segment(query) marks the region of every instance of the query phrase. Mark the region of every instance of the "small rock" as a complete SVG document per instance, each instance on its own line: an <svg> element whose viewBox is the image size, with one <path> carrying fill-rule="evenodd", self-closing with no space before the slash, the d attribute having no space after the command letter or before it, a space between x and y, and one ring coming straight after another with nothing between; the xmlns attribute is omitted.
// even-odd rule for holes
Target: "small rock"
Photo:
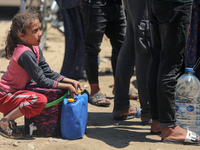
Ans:
<svg viewBox="0 0 200 150"><path fill-rule="evenodd" d="M18 146L19 145L16 141L15 143L14 141L13 146Z"/></svg>

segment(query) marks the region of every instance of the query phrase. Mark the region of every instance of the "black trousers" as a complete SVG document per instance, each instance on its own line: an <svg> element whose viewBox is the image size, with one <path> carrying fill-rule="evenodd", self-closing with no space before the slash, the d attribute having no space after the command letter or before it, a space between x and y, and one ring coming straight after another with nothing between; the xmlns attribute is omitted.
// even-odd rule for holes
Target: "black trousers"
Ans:
<svg viewBox="0 0 200 150"><path fill-rule="evenodd" d="M171 127L176 126L175 107L175 99L174 95L175 91L175 87L177 82L177 78L183 73L184 69L184 54L187 37L190 24L191 17L191 13L192 3L179 3L169 2L157 0L148 0L148 6L150 22L151 42L151 57L148 76L148 86L150 98L150 102L152 119L160 121L162 127Z"/></svg>
<svg viewBox="0 0 200 150"><path fill-rule="evenodd" d="M82 11L84 20L85 34L86 34L85 41L86 48L85 51L85 67L89 83L98 83L98 55L101 50L100 48L104 33L110 40L110 41L112 48L111 60L113 72L114 77L115 75L116 65L119 52L122 44L124 40L126 24L126 19L123 7L121 1L117 0L118 1L110 0L82 0Z"/></svg>
<svg viewBox="0 0 200 150"><path fill-rule="evenodd" d="M127 23L126 34L124 42L119 54L116 72L115 90L114 109L118 110L119 109L129 108L129 94L128 96L130 82L130 78L132 77L134 71L134 67L136 64L136 78L141 108L142 110L141 116L141 120L145 121L151 119L150 110L149 99L147 87L147 75L149 62L150 58L149 45L148 37L149 39L149 25L147 9L146 4L146 0L124 0L124 4L127 16Z"/></svg>

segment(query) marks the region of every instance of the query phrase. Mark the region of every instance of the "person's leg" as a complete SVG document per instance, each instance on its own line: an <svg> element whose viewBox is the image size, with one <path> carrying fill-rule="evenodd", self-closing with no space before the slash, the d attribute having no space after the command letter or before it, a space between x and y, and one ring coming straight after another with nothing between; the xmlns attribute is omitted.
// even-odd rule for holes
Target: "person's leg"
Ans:
<svg viewBox="0 0 200 150"><path fill-rule="evenodd" d="M100 51L100 47L105 30L106 26L106 22L105 15L99 16L101 15L97 12L103 8L101 8L101 4L90 3L89 1L86 1L82 3L82 10L84 22L85 30L86 37L85 38L86 49L85 50L85 63L86 71L90 85L92 85L91 90L91 95L95 94L97 91L94 92L93 90L98 84L98 54ZM102 21L102 23L99 22ZM98 89L99 91L99 86Z"/></svg>
<svg viewBox="0 0 200 150"><path fill-rule="evenodd" d="M26 116L28 118L32 117L36 115L39 115L45 106L47 102L47 97L42 94L30 91L25 90L21 90L13 94L9 93L10 94L3 94L0 95L1 99L0 105L0 109L2 113L6 114L3 118L0 123L0 127L4 130L9 125L9 121L14 120L22 116Z"/></svg>
<svg viewBox="0 0 200 150"><path fill-rule="evenodd" d="M98 0L96 0L91 2L89 1L83 1L82 4L82 10L84 23L85 31L85 42L86 46L85 53L85 67L87 75L91 90L90 94L90 98L93 99L92 96L94 96L95 101L98 99L97 103L101 103L103 102L110 101L104 97L101 93L100 86L99 88L98 73L98 55L100 51L100 44L101 46L103 36L105 32L107 21L106 17L107 13L103 13L102 9L106 9L106 3L102 2Z"/></svg>
<svg viewBox="0 0 200 150"><path fill-rule="evenodd" d="M120 0L117 1L108 3L108 10L109 12L107 13L109 18L106 30L106 34L109 39L110 37L110 40L112 48L111 63L113 72L114 80L114 86L115 84L115 80L116 68L117 61L120 49L123 43L125 35L126 25L126 18L125 14L124 9ZM137 99L139 95L132 90L129 90L129 97L133 99ZM112 92L114 96L115 94L115 86L114 87ZM109 11L112 10L114 11Z"/></svg>
<svg viewBox="0 0 200 150"><path fill-rule="evenodd" d="M9 122L10 120L14 120L22 116L23 116L23 115L20 110L18 106L17 108L16 108L7 115L3 117L5 118L1 119L0 124L1 129L4 130L9 126Z"/></svg>
<svg viewBox="0 0 200 150"><path fill-rule="evenodd" d="M160 53L160 63L158 72L157 89L158 104L159 118L161 126L165 127L169 126L176 125L175 110L175 98L174 100L175 89L178 77L184 72L184 55L186 42L189 28L190 22L191 3L186 4L176 3L165 3L160 6L164 7L158 11L157 14L163 12L173 14L169 18L168 15L160 17L158 14L158 19L162 20L160 26L159 24L160 30L160 37L163 44ZM170 11L168 6L171 6L172 9ZM164 17L164 20L159 19Z"/></svg>
<svg viewBox="0 0 200 150"><path fill-rule="evenodd" d="M165 23L161 25L162 30L161 31L161 40L163 41L165 40L161 50L161 57L160 66L158 74L158 83L157 81L158 89L158 104L160 107L158 108L159 112L160 122L162 132L161 136L165 139L169 138L170 139L181 140L185 139L186 131L178 126L176 126L175 109L175 101L174 97L175 91L175 87L177 82L177 78L183 73L184 61L184 55L186 42L189 28L190 24L190 18L192 5L190 3L183 5L174 3L173 5L174 7L173 12L175 12L173 16L173 20L170 19L170 23L165 24ZM166 30L169 31L166 34Z"/></svg>
<svg viewBox="0 0 200 150"><path fill-rule="evenodd" d="M149 96L147 88L147 76L149 61L149 55L137 54L136 52L136 78L138 89L139 99L142 111L141 114L141 120L145 122L146 120L147 122L151 120L150 106L149 103Z"/></svg>
<svg viewBox="0 0 200 150"><path fill-rule="evenodd" d="M65 45L65 51L64 58L61 70L61 74L69 78L75 79L79 79L82 75L81 75L83 70L84 60L85 43L84 38L84 30L83 26L82 17L80 11L78 7L74 7L76 8L66 9L60 9L62 16L64 24Z"/></svg>
<svg viewBox="0 0 200 150"><path fill-rule="evenodd" d="M151 112L152 121L151 130L153 132L157 132L161 131L160 126L158 109L157 100L158 102L157 95L157 80L159 64L159 59L161 46L161 42L159 36L159 28L157 23L156 21L158 20L153 20L154 16L153 17L152 5L153 1L149 0L148 3L148 13L150 21L150 54L151 56L149 64L148 74L147 79L147 83L149 95L149 100Z"/></svg>
<svg viewBox="0 0 200 150"><path fill-rule="evenodd" d="M125 109L130 107L129 96L128 94L130 85L130 78L132 77L134 70L135 60L134 62L135 55L135 51L134 47L135 47L133 40L134 42L134 32L129 17L127 17L127 23L126 34L125 39L120 51L117 63L115 79L115 91L114 106L114 110L116 110Z"/></svg>
<svg viewBox="0 0 200 150"><path fill-rule="evenodd" d="M125 14L124 9L120 0L117 1L119 2L108 2L107 5L107 18L109 18L108 20L107 27L105 33L110 40L111 45L112 47L111 64L113 72L114 80L114 86L115 84L115 78L117 61L119 53L119 52L124 41L125 34L126 28L126 18ZM133 96L138 95L135 93L129 95L130 97ZM115 96L115 85L112 92ZM110 11L111 10L113 11Z"/></svg>
<svg viewBox="0 0 200 150"><path fill-rule="evenodd" d="M175 99L174 101L175 86L177 82L177 79L181 74L184 64L184 51L190 23L191 3L173 3L165 2L153 3L152 1L153 8L157 8L153 10L156 15L160 24L159 23L160 35L159 33L162 43L162 47L160 47L160 58L158 74L157 85L157 97L159 117L160 124L162 133L161 132L161 137L166 141L165 139L184 141L187 133L187 131L176 124L175 111ZM167 15L170 13L172 16ZM193 143L197 143L199 139L197 141ZM191 139L191 135L186 136L189 136ZM198 136L194 137L199 138ZM192 140L189 141L192 142Z"/></svg>
<svg viewBox="0 0 200 150"><path fill-rule="evenodd" d="M148 43L146 35L148 31L146 30L147 26L147 21L143 18L147 17L145 10L146 6L146 1L130 0L126 0L128 1L124 1L124 3L127 15L127 28L125 40L123 45L120 51L117 67L116 77L116 81L117 85L115 86L117 90L116 91L114 110L120 109L124 107L124 108L128 108L129 106L129 99L127 95L127 90L129 89L130 79L134 70L133 71L135 54L136 52L136 59L137 73L137 77L139 89L138 90L141 95L140 102L143 113L142 116L144 121L149 121L151 118L148 101L148 96L146 84L147 80L147 76L145 73L148 69L149 56L148 47ZM131 72L129 68L127 67L132 67L132 71ZM138 22L140 22L140 26L138 26ZM127 78L127 75L131 75L129 76ZM143 19L143 23L141 20Z"/></svg>
<svg viewBox="0 0 200 150"><path fill-rule="evenodd" d="M140 103L142 111L141 114L141 119L144 123L148 123L151 119L148 90L147 87L147 77L148 67L150 59L149 44L149 25L148 14L146 4L146 0L129 0L127 1L128 5L124 5L128 7L127 13L129 13L131 17L131 21L133 25L134 33L135 50L136 68L136 76Z"/></svg>
<svg viewBox="0 0 200 150"><path fill-rule="evenodd" d="M120 50L118 59L117 63L115 79L115 91L114 106L112 114L114 119L121 119L119 120L130 119L136 117L140 117L140 114L141 110L133 106L130 106L129 98L130 99L128 92L129 94L130 78L132 77L134 70L134 66L135 60L134 62L135 54L134 32L132 27L132 23L130 21L129 14L127 17L127 21L126 34L124 42Z"/></svg>
<svg viewBox="0 0 200 150"><path fill-rule="evenodd" d="M111 62L113 73L114 78L115 78L117 61L119 53L119 52L124 41L125 34L126 30L126 18L125 14L124 9L120 0L118 1L120 2L107 2L107 9L106 11L108 20L107 25L105 32L105 33L110 40L110 41L112 48Z"/></svg>

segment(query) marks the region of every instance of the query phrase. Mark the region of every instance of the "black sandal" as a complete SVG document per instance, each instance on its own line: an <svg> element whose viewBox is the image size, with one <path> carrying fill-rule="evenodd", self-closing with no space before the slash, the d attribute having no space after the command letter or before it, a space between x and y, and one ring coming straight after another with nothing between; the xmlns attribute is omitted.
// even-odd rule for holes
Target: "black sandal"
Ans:
<svg viewBox="0 0 200 150"><path fill-rule="evenodd" d="M7 138L16 139L20 139L24 138L23 134L20 132L16 126L16 122L14 121L9 121L9 125L6 129L1 132L0 131L0 135L1 135Z"/></svg>

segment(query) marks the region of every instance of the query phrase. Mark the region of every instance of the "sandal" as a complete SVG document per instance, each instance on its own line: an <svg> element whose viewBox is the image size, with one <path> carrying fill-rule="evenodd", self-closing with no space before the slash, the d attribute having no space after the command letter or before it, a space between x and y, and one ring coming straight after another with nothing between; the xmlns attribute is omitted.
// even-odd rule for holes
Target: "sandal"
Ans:
<svg viewBox="0 0 200 150"><path fill-rule="evenodd" d="M121 116L120 113L127 112L128 110L129 108L130 110L130 107L127 109L120 110L116 111L118 110L113 111L113 119L118 120L126 120L136 118L140 118L141 116L141 109L137 107L136 108L135 106L136 110L135 114L125 115ZM132 105L131 107L133 107Z"/></svg>
<svg viewBox="0 0 200 150"><path fill-rule="evenodd" d="M13 120L11 120L10 123L10 128L14 130L16 133L21 134L21 133L17 127L17 123Z"/></svg>
<svg viewBox="0 0 200 150"><path fill-rule="evenodd" d="M167 143L184 144L182 145L200 145L199 136L199 135L194 132L187 130L187 134L184 141L177 140L167 139L162 139L162 142Z"/></svg>
<svg viewBox="0 0 200 150"><path fill-rule="evenodd" d="M108 101L107 102L105 96L101 93L98 93L94 94L95 95L89 97L89 102L94 105L99 106L103 106L107 107L110 106L111 103Z"/></svg>
<svg viewBox="0 0 200 150"><path fill-rule="evenodd" d="M14 121L9 121L9 125L6 129L1 132L0 131L0 135L1 135L7 138L16 139L20 139L24 138L23 134L18 130L16 126L16 122Z"/></svg>
<svg viewBox="0 0 200 150"><path fill-rule="evenodd" d="M134 90L130 89L129 92L129 94L128 94L130 98L130 99L135 100L139 99L139 96Z"/></svg>

